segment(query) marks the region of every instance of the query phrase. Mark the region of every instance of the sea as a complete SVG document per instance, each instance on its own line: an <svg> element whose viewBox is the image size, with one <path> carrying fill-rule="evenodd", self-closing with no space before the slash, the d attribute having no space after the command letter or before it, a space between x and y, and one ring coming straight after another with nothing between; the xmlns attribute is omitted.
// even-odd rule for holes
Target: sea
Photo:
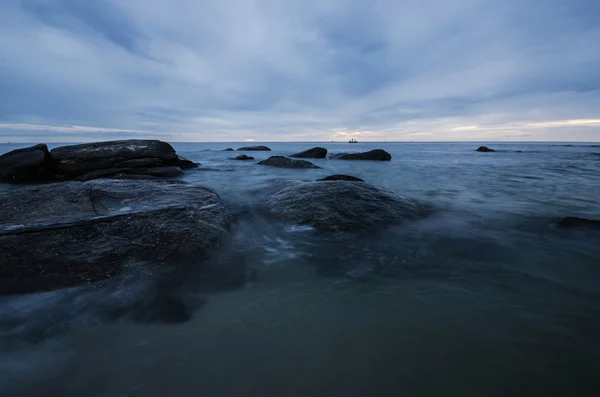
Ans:
<svg viewBox="0 0 600 397"><path fill-rule="evenodd" d="M104 288L81 287L31 295L0 297L0 397L58 396L62 397L181 396L224 397L549 396L597 396L600 392L600 231L590 230L560 230L553 224L559 217L572 216L600 219L600 144L507 142L487 143L496 153L477 153L478 142L442 143L324 143L172 143L179 154L202 165L196 170L187 171L181 180L215 188L236 219L232 249L254 273L245 287L210 293L196 289L192 279L185 288L187 299L198 298L189 321L178 323L108 321L97 314L98 307L127 297L129 291L144 291L144 278L128 277ZM287 179L312 181L333 174L348 174L414 199L431 209L429 216L366 235L348 236L320 235L308 227L272 223L257 210L265 193L284 186ZM393 155L390 162L311 159L321 169L281 169L257 165L255 161L231 161L237 153L222 150L256 144L269 146L273 151L246 153L260 160L323 145L331 154L383 148ZM352 278L376 263L390 271ZM333 259L346 265L338 272L322 272ZM1 144L0 153L27 145ZM24 186L1 185L0 194Z"/></svg>

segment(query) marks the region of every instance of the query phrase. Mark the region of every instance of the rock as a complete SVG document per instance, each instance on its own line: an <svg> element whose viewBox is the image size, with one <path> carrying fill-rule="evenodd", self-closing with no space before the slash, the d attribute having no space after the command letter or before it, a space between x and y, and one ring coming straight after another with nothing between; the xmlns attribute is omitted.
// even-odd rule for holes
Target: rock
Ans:
<svg viewBox="0 0 600 397"><path fill-rule="evenodd" d="M391 161L391 155L383 149L375 149L370 151L361 153L341 154L336 155L332 156L332 158L344 160L368 160L387 161Z"/></svg>
<svg viewBox="0 0 600 397"><path fill-rule="evenodd" d="M12 191L1 196L0 207L0 295L49 290L83 284L112 277L128 264L137 261L149 263L147 273L168 267L203 266L203 259L211 256L228 235L229 221L228 212L218 195L210 188L190 185L182 182L119 180L95 180L88 182L68 182L42 185L37 187Z"/></svg>
<svg viewBox="0 0 600 397"><path fill-rule="evenodd" d="M183 174L182 168L175 166L166 166L164 167L140 168L112 168L94 171L81 175L75 179L79 181L87 181L95 179L104 178L133 179L143 179L162 178L175 177ZM133 178L129 178L129 176L136 176Z"/></svg>
<svg viewBox="0 0 600 397"><path fill-rule="evenodd" d="M242 147L237 150L239 151L271 151L271 149L265 146L251 146L249 147Z"/></svg>
<svg viewBox="0 0 600 397"><path fill-rule="evenodd" d="M224 149L224 151L234 151L234 149L232 148L228 148Z"/></svg>
<svg viewBox="0 0 600 397"><path fill-rule="evenodd" d="M482 152L494 152L496 151L485 146L481 146L475 151Z"/></svg>
<svg viewBox="0 0 600 397"><path fill-rule="evenodd" d="M363 182L339 181L331 181L326 183L320 182L309 182L290 187L275 193L266 200L267 212L282 220L296 224L313 226L320 231L350 231L354 232L377 229L391 224L400 222L405 219L422 217L423 211L417 202L394 193Z"/></svg>
<svg viewBox="0 0 600 397"><path fill-rule="evenodd" d="M244 155L240 155L234 158L234 160L254 160L254 157L246 156L248 155L242 154Z"/></svg>
<svg viewBox="0 0 600 397"><path fill-rule="evenodd" d="M144 158L138 159L128 160L115 164L114 168L135 168L156 167L160 167L165 165L165 163L162 159L156 158Z"/></svg>
<svg viewBox="0 0 600 397"><path fill-rule="evenodd" d="M26 148L11 151L0 156L0 181L16 183L21 182L34 182L46 180L51 172L50 154L46 145L39 144L34 146Z"/></svg>
<svg viewBox="0 0 600 397"><path fill-rule="evenodd" d="M273 156L265 160L259 162L258 164L276 167L285 168L321 168L308 161L302 160L296 160L281 156Z"/></svg>
<svg viewBox="0 0 600 397"><path fill-rule="evenodd" d="M588 228L600 230L600 220L596 220L577 217L566 217L559 219L556 223L557 227L564 229L571 229Z"/></svg>
<svg viewBox="0 0 600 397"><path fill-rule="evenodd" d="M351 181L364 182L364 180L360 178L352 176L340 174L336 174L336 175L327 176L327 177L320 179L317 180L320 181L336 181L340 180L347 181Z"/></svg>
<svg viewBox="0 0 600 397"><path fill-rule="evenodd" d="M327 154L327 149L325 148L320 147L316 147L311 149L291 155L288 157L303 158L325 158Z"/></svg>
<svg viewBox="0 0 600 397"><path fill-rule="evenodd" d="M198 168L198 163L196 163L183 157L178 155L178 157L177 155L178 160L175 164L184 170L187 169Z"/></svg>
<svg viewBox="0 0 600 397"><path fill-rule="evenodd" d="M179 159L171 145L165 142L154 140L123 140L121 141L111 141L59 147L54 149L50 152L56 176L61 179L74 179L79 176L93 171L114 168L119 164L129 160L153 158L162 160L165 165L178 165Z"/></svg>

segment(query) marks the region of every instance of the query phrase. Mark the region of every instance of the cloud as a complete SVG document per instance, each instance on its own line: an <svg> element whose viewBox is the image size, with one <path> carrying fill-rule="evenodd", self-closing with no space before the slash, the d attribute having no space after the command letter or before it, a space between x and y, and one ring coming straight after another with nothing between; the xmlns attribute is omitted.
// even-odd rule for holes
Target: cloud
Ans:
<svg viewBox="0 0 600 397"><path fill-rule="evenodd" d="M46 141L113 139L120 137L154 137L179 141L215 141L332 140L354 135L363 140L492 140L507 139L599 141L600 133L600 51L594 51L600 41L600 27L594 16L600 14L600 3L592 0L506 0L498 3L485 0L375 0L239 1L235 6L218 0L98 0L91 2L75 0L9 0L0 4L0 134L5 140Z"/></svg>

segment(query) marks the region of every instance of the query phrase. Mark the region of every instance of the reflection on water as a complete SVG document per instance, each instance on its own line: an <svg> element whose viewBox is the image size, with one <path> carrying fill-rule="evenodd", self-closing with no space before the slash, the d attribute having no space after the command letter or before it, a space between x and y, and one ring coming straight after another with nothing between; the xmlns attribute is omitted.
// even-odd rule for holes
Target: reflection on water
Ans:
<svg viewBox="0 0 600 397"><path fill-rule="evenodd" d="M235 237L222 263L243 262L254 274L246 288L214 293L203 288L193 274L163 290L135 269L102 288L89 287L19 298L3 298L0 305L0 395L5 396L312 396L428 396L432 395L501 396L595 395L599 384L600 334L600 246L597 231L558 231L549 224L554 217L568 215L599 217L600 184L593 183L600 170L600 163L587 160L590 147L548 145L499 145L497 154L472 153L473 144L386 144L394 159L389 163L355 163L317 159L323 170L278 170L241 162L229 163L227 152L205 151L201 144L177 147L182 154L210 168L231 168L225 172L196 171L186 174L187 181L214 186L237 217ZM351 174L424 202L435 208L430 217L365 236L321 236L308 228L274 223L263 218L257 208L264 194L284 185L272 179L313 179L336 173ZM141 297L166 292L186 303L191 313L190 321L175 324L132 322L130 317L107 323L105 314L127 306ZM274 151L254 157L291 153L306 148L307 144L278 144ZM369 144L353 144L352 150L369 149Z"/></svg>

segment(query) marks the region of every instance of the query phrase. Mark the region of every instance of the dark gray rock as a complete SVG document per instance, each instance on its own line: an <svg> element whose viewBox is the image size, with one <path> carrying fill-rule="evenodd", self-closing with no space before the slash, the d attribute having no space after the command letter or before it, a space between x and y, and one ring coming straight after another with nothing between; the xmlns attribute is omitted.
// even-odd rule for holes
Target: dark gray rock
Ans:
<svg viewBox="0 0 600 397"><path fill-rule="evenodd" d="M93 171L114 168L120 163L130 160L152 158L162 160L165 165L178 165L179 159L171 145L165 142L154 140L123 140L119 141L100 142L85 144L59 147L54 149L50 152L52 159L56 176L63 179L73 179L79 176Z"/></svg>
<svg viewBox="0 0 600 397"><path fill-rule="evenodd" d="M363 182L339 181L331 181L326 183L320 182L311 182L299 184L280 191L269 197L266 201L268 212L281 220L302 225L310 225L321 231L350 231L354 232L377 229L391 224L400 222L405 219L416 218L423 216L423 210L417 202L394 193Z"/></svg>
<svg viewBox="0 0 600 397"><path fill-rule="evenodd" d="M338 174L334 175L333 175L320 179L317 180L320 181L336 181L340 180L347 181L351 181L364 182L364 180L360 178L348 175Z"/></svg>
<svg viewBox="0 0 600 397"><path fill-rule="evenodd" d="M33 182L46 180L51 172L50 154L46 145L39 144L34 146L26 148L11 151L0 156L0 182L7 182L16 183L23 182Z"/></svg>
<svg viewBox="0 0 600 397"><path fill-rule="evenodd" d="M88 182L66 182L13 191L0 197L0 295L13 294L54 289L82 284L112 277L120 272L128 263L140 261L148 263L148 273L167 267L203 266L203 259L209 257L222 243L228 234L229 220L228 212L218 195L210 188L190 185L182 182L113 180L96 180Z"/></svg>
<svg viewBox="0 0 600 397"><path fill-rule="evenodd" d="M271 149L265 146L250 146L248 147L242 147L237 150L239 151L271 151Z"/></svg>
<svg viewBox="0 0 600 397"><path fill-rule="evenodd" d="M234 160L254 160L254 157L248 156L244 154L242 155L240 155L234 158Z"/></svg>
<svg viewBox="0 0 600 397"><path fill-rule="evenodd" d="M234 149L232 148L228 148L224 149L224 151L234 151Z"/></svg>
<svg viewBox="0 0 600 397"><path fill-rule="evenodd" d="M129 179L142 179L165 178L180 176L183 172L181 168L176 166L166 166L164 167L140 168L112 168L94 171L81 175L75 179L79 181L87 181L95 179L104 178Z"/></svg>
<svg viewBox="0 0 600 397"><path fill-rule="evenodd" d="M160 167L166 165L164 161L158 158L144 158L138 159L128 160L115 164L114 168L139 168L156 167Z"/></svg>
<svg viewBox="0 0 600 397"><path fill-rule="evenodd" d="M325 148L320 147L316 147L311 149L291 155L288 157L301 158L314 158L318 159L321 158L325 158L327 155L327 149Z"/></svg>
<svg viewBox="0 0 600 397"><path fill-rule="evenodd" d="M475 151L482 152L494 152L496 151L485 146L481 146Z"/></svg>
<svg viewBox="0 0 600 397"><path fill-rule="evenodd" d="M298 169L303 168L321 168L308 161L302 160L296 160L281 156L273 156L265 160L259 162L258 164L276 167L285 168L294 168Z"/></svg>
<svg viewBox="0 0 600 397"><path fill-rule="evenodd" d="M565 229L595 229L600 230L600 220L596 220L577 217L565 217L558 220L556 224L558 228Z"/></svg>
<svg viewBox="0 0 600 397"><path fill-rule="evenodd" d="M199 164L178 155L178 157L177 155L178 160L175 165L179 166L182 170L189 169L198 168Z"/></svg>
<svg viewBox="0 0 600 397"><path fill-rule="evenodd" d="M375 149L370 151L361 153L339 154L332 156L330 158L345 160L366 160L387 161L391 161L391 155L383 149Z"/></svg>

